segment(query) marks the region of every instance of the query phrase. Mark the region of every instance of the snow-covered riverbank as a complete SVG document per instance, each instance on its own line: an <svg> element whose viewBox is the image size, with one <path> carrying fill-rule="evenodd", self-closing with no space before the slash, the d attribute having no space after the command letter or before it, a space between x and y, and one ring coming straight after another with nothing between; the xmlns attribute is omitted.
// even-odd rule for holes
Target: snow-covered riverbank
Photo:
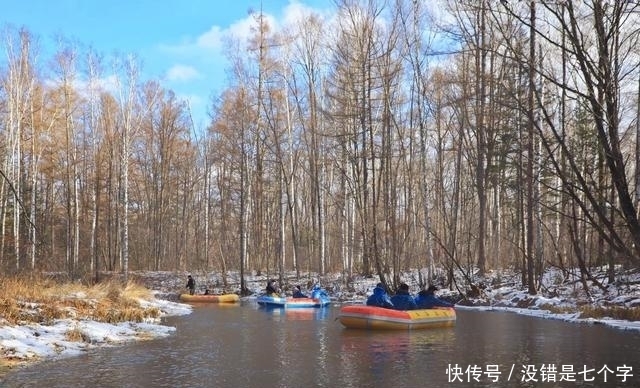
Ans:
<svg viewBox="0 0 640 388"><path fill-rule="evenodd" d="M125 342L155 338L171 335L175 328L160 324L160 318L155 318L142 322L130 322L110 323L98 322L93 320L68 318L57 320L51 325L35 323L14 326L6 325L0 327L0 346L4 366L9 367L27 362L62 357L73 356L92 348L104 346L116 346ZM162 315L182 315L191 313L191 307L187 305L155 298L151 300L139 300L141 306L145 308L156 308L160 310Z"/></svg>
<svg viewBox="0 0 640 388"><path fill-rule="evenodd" d="M637 310L640 305L640 279L635 279L635 275L630 275L624 283L608 285L605 290L593 287L587 295L577 282L548 281L545 291L532 296L518 286L517 275L500 274L500 276L488 277L479 297L460 300L457 308L462 309L478 309L490 311L509 311L520 314L547 319L557 319L578 324L603 324L625 330L640 330L640 321L616 319L610 317L586 318L582 317L579 306L589 305L622 309ZM174 332L175 328L163 325L160 318L154 318L138 323L134 322L106 323L83 319L66 318L57 320L50 325L35 323L20 325L0 325L0 347L5 367L32 361L77 355L91 348L106 346L116 346L126 342L168 336ZM139 300L141 307L161 310L161 316L190 314L192 306L177 302L179 293L184 291L186 275L166 272L146 272L135 274L139 282L154 290L152 298ZM337 277L326 276L320 282L326 287L335 303L362 303L378 281L378 278L356 278L346 282ZM223 286L217 274L194 274L200 292L206 287L216 292L235 292L235 278L230 274L227 287ZM266 280L264 276L249 277L248 286L256 295L260 293ZM439 291L439 295L450 300L459 300L460 293L445 289ZM289 282L303 285L315 283L318 279L307 278ZM416 278L408 274L405 281L411 286L414 293L418 291L416 283L411 280Z"/></svg>

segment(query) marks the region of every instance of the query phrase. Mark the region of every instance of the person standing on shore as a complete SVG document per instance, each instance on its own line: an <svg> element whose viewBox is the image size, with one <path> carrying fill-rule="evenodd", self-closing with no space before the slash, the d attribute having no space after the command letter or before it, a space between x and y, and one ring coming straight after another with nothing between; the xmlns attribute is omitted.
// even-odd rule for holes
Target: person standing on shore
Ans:
<svg viewBox="0 0 640 388"><path fill-rule="evenodd" d="M190 290L189 291L190 295L194 295L195 291L195 281L191 275L188 275L188 281L186 285L186 288Z"/></svg>

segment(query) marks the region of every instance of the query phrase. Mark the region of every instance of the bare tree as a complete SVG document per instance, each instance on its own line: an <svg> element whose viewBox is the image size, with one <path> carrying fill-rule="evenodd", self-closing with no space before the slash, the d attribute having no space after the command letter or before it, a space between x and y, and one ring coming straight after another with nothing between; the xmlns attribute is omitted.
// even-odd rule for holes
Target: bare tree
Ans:
<svg viewBox="0 0 640 388"><path fill-rule="evenodd" d="M77 60L78 54L76 46L61 39L60 48L55 57L55 61L57 76L57 87L59 95L58 99L62 110L61 132L64 133L63 140L64 147L63 154L66 211L66 260L67 270L71 278L76 278L79 274L80 224L79 173L78 166L79 162L78 151L78 116L79 96L74 86L78 76L77 67Z"/></svg>
<svg viewBox="0 0 640 388"><path fill-rule="evenodd" d="M557 77L552 68L544 67L537 71L539 75L578 101L585 101L584 107L593 123L593 134L601 149L608 175L616 194L616 202L602 201L592 180L585 175L561 130L556 124L553 112L549 111L542 102L543 96L540 90L536 92L536 102L541 108L542 120L549 133L537 128L542 137L542 144L551 159L567 193L579 207L587 221L608 245L634 263L640 261L640 227L637 216L637 210L630 192L621 139L623 135L620 94L622 83L632 73L634 61L627 61L638 41L637 16L638 4L627 2L610 2L595 0L576 5L571 2L554 4L545 2L541 4L547 24L534 26L524 18L520 18L521 23L535 30L535 34L551 49L568 51L572 60L567 63L569 71L578 77L567 79ZM611 220L609 208L620 217L631 242L627 242L623 232ZM561 168L561 164L554 150L558 146L565 157L570 173ZM506 3L504 9L518 16L517 10ZM566 40L566 46L559 45Z"/></svg>
<svg viewBox="0 0 640 388"><path fill-rule="evenodd" d="M16 270L20 269L22 229L22 213L27 214L22 196L23 186L23 165L22 161L25 144L23 142L23 132L25 125L25 120L29 115L35 82L34 55L32 37L28 31L22 29L18 31L7 31L5 35L5 45L8 65L7 74L2 80L2 86L5 96L6 106L8 113L4 120L7 131L3 137L4 142L7 146L3 151L2 169L3 174L0 194L2 203L1 220L2 241L0 245L0 263L3 262L8 209L12 209L13 218L12 222L13 253ZM36 227L32 221L30 229ZM36 232L32 229L32 233L34 237ZM32 166L36 162L32 160Z"/></svg>
<svg viewBox="0 0 640 388"><path fill-rule="evenodd" d="M101 185L102 181L101 154L99 150L101 131L99 118L100 112L100 95L104 92L100 86L100 78L102 75L102 58L94 50L90 50L87 54L86 59L86 68L88 75L88 83L87 87L88 91L88 111L85 115L91 138L90 145L91 149L93 188L90 201L92 209L90 246L90 268L94 275L94 281L99 283L100 277L99 252L101 248L98 231L98 226L100 222L101 207L99 206L102 189Z"/></svg>
<svg viewBox="0 0 640 388"><path fill-rule="evenodd" d="M339 106L340 111L331 112L338 124L352 132L338 133L345 143L344 150L348 153L349 165L343 166L343 171L352 170L345 177L355 200L355 206L359 219L360 236L362 247L362 273L370 276L372 266L386 284L383 259L380 255L379 242L379 232L377 223L380 195L377 185L379 181L378 173L383 166L378 162L380 157L376 150L377 132L378 128L374 122L374 113L379 102L374 96L376 89L380 87L379 79L374 73L374 63L380 55L375 26L379 19L381 10L373 0L364 6L348 1L343 1L339 6L339 14L342 19L334 55L335 66L330 95L336 102L334 106Z"/></svg>
<svg viewBox="0 0 640 388"><path fill-rule="evenodd" d="M433 206L430 202L429 192L431 188L428 184L430 175L428 159L428 149L429 135L427 131L430 115L434 115L436 133L440 135L442 111L437 105L441 102L439 90L429 87L430 76L426 72L429 66L429 57L432 53L431 42L434 38L430 36L425 37L425 31L429 31L428 23L430 15L426 6L419 2L398 1L397 6L397 11L401 26L402 35L405 41L406 51L404 55L408 64L411 77L410 86L409 128L417 128L419 139L419 175L423 183L420 188L422 195L422 226L424 230L424 234L426 257L423 264L427 267L427 279L433 279L436 259L432 239L432 223L430 207ZM444 175L442 158L444 151L441 146L437 155L439 161L436 165L440 172L438 182L443 182ZM407 172L410 176L414 176L410 167ZM444 193L440 189L439 194Z"/></svg>
<svg viewBox="0 0 640 388"><path fill-rule="evenodd" d="M534 254L536 235L535 221L536 213L534 212L535 206L535 200L534 189L535 185L534 168L535 159L534 152L534 145L535 141L534 137L535 115L536 105L535 107L536 71L536 45L535 34L536 12L535 0L530 0L530 26L529 53L529 60L528 64L529 74L528 106L527 113L528 117L526 141L526 170L525 174L526 190L526 229L527 233L526 244L527 280L528 292L532 295L536 294L534 271L534 265L535 261Z"/></svg>
<svg viewBox="0 0 640 388"><path fill-rule="evenodd" d="M148 114L154 103L155 98L147 99L146 106L141 106L138 94L139 61L133 55L129 55L119 64L124 74L123 79L118 77L118 100L120 107L120 127L122 143L120 158L120 168L122 176L121 191L121 202L122 216L119 225L122 238L122 243L120 255L121 259L121 270L124 275L124 281L128 281L129 262L129 179L132 138L140 128L142 122Z"/></svg>
<svg viewBox="0 0 640 388"><path fill-rule="evenodd" d="M308 171L306 175L310 181L311 198L310 205L313 209L314 219L312 226L317 237L319 249L318 260L321 274L325 271L326 257L325 198L323 191L325 172L325 164L322 159L324 139L321 132L320 101L322 75L321 71L324 39L322 30L327 26L318 15L309 15L295 27L297 34L297 38L294 42L294 54L292 78L290 89L296 105L296 109L308 160ZM296 223L296 203L293 168L293 155L291 155L290 163L291 178L288 182L288 191L292 193L288 198L288 207L293 244L293 260L298 276L300 268L299 239Z"/></svg>

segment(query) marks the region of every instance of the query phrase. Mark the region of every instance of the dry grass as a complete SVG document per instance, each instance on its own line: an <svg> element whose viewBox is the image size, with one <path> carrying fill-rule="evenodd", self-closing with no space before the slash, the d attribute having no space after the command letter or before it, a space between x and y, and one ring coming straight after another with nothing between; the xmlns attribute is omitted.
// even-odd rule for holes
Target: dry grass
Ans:
<svg viewBox="0 0 640 388"><path fill-rule="evenodd" d="M610 307L590 306L583 306L581 309L580 318L600 318L609 317L615 319L633 321L640 321L640 308L631 308L615 306Z"/></svg>
<svg viewBox="0 0 640 388"><path fill-rule="evenodd" d="M69 341L76 342L89 342L84 333L79 328L75 327L70 329L65 333L65 339Z"/></svg>
<svg viewBox="0 0 640 388"><path fill-rule="evenodd" d="M575 307L567 306L561 306L550 304L543 304L539 306L541 310L547 310L553 314L562 314L573 313L577 312Z"/></svg>
<svg viewBox="0 0 640 388"><path fill-rule="evenodd" d="M137 300L151 298L151 291L131 281L124 286L117 282L105 282L91 286L87 286L77 283L57 283L50 279L34 277L26 279L11 277L0 278L0 317L4 318L4 323L12 325L30 323L41 323L48 324L57 319L70 318L82 318L111 323L130 321L140 322L147 318L157 318L161 312L155 308L142 308ZM70 337L74 338L77 334L69 333Z"/></svg>
<svg viewBox="0 0 640 388"><path fill-rule="evenodd" d="M555 314L572 313L579 312L579 318L583 319L590 318L598 319L605 318L633 321L640 321L640 308L631 308L616 306L607 307L588 305L584 305L576 307L564 306L558 306L549 304L545 304L540 306L541 309L547 310Z"/></svg>

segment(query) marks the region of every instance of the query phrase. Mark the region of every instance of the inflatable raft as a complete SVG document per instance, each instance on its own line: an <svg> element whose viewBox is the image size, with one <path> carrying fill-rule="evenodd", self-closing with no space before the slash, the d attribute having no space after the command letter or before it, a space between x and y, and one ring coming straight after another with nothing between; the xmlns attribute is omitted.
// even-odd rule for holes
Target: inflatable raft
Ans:
<svg viewBox="0 0 640 388"><path fill-rule="evenodd" d="M322 295L317 298L301 298L283 297L267 295L261 295L256 298L257 303L262 306L269 307L292 308L313 308L326 306L330 304L330 300L328 296Z"/></svg>
<svg viewBox="0 0 640 388"><path fill-rule="evenodd" d="M454 308L445 308L425 309L404 311L364 305L350 305L344 306L340 309L339 318L340 322L347 328L369 329L376 330L413 330L454 326L456 319L456 314Z"/></svg>
<svg viewBox="0 0 640 388"><path fill-rule="evenodd" d="M227 294L215 295L197 294L193 295L187 294L181 294L179 299L185 302L192 302L215 303L235 303L239 301L239 296L236 294Z"/></svg>

